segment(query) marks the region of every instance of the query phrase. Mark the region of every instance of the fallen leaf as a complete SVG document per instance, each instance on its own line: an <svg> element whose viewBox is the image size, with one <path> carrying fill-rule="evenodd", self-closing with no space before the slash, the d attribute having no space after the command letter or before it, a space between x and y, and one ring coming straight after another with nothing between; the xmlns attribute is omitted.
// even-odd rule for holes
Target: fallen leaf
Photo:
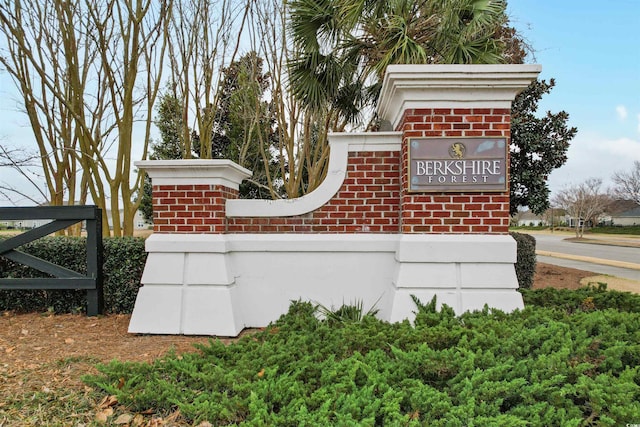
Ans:
<svg viewBox="0 0 640 427"><path fill-rule="evenodd" d="M265 373L265 369L264 368L262 369L258 372L257 376L261 378L263 377Z"/></svg>
<svg viewBox="0 0 640 427"><path fill-rule="evenodd" d="M116 396L114 395L110 395L103 398L103 399L99 404L99 408L103 409L104 408L109 408L118 404L118 400Z"/></svg>
<svg viewBox="0 0 640 427"><path fill-rule="evenodd" d="M113 409L111 408L106 408L96 414L95 419L99 422L106 423L108 419L112 414L113 416Z"/></svg>
<svg viewBox="0 0 640 427"><path fill-rule="evenodd" d="M134 418L132 419L131 424L132 427L142 426L143 425L145 421L144 416L140 414L136 414Z"/></svg>
<svg viewBox="0 0 640 427"><path fill-rule="evenodd" d="M76 341L75 340L71 338L67 338L66 340L65 338L65 343L68 344L72 344Z"/></svg>
<svg viewBox="0 0 640 427"><path fill-rule="evenodd" d="M29 333L29 331L25 329L22 329L21 332L22 335L28 335Z"/></svg>
<svg viewBox="0 0 640 427"><path fill-rule="evenodd" d="M159 418L153 418L147 423L146 427L158 427L165 426L165 423L163 419Z"/></svg>
<svg viewBox="0 0 640 427"><path fill-rule="evenodd" d="M134 417L130 414L123 414L119 416L118 416L114 422L114 424L118 425L125 424L129 424L133 418Z"/></svg>
<svg viewBox="0 0 640 427"><path fill-rule="evenodd" d="M5 349L5 353L10 353L14 351L16 347L10 347Z"/></svg>
<svg viewBox="0 0 640 427"><path fill-rule="evenodd" d="M165 418L165 422L174 422L179 418L181 414L179 409L178 409Z"/></svg>
<svg viewBox="0 0 640 427"><path fill-rule="evenodd" d="M213 427L213 426L210 422L206 421L203 421L196 426L197 427Z"/></svg>

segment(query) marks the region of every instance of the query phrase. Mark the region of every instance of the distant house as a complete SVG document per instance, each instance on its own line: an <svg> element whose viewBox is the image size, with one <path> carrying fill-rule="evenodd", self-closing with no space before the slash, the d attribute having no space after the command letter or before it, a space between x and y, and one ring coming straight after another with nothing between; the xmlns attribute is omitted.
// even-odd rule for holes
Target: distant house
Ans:
<svg viewBox="0 0 640 427"><path fill-rule="evenodd" d="M635 208L629 209L625 211L616 213L611 215L611 221L613 225L620 226L629 226L640 225L640 206L636 206Z"/></svg>
<svg viewBox="0 0 640 427"><path fill-rule="evenodd" d="M153 228L153 222L146 219L145 218L142 212L143 211L137 210L134 219L134 227L136 230L140 230Z"/></svg>
<svg viewBox="0 0 640 427"><path fill-rule="evenodd" d="M133 222L134 230L145 230L153 228L153 222L145 219L142 211L138 210L135 214ZM112 217L111 214L111 210L107 210L107 217L109 221L111 221ZM120 218L122 218L124 214L124 210L120 210ZM113 229L111 222L109 223L110 229ZM122 221L121 224L122 227Z"/></svg>
<svg viewBox="0 0 640 427"><path fill-rule="evenodd" d="M517 226L540 226L547 225L545 219L540 216L534 214L530 211L524 211L526 212L521 212L514 218Z"/></svg>

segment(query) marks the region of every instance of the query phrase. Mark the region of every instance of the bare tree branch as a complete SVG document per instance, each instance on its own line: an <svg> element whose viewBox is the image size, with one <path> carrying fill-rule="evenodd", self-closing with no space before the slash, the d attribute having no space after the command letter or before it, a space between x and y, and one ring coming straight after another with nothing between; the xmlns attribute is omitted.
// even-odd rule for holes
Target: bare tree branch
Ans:
<svg viewBox="0 0 640 427"><path fill-rule="evenodd" d="M616 185L613 190L613 193L616 198L624 200L631 200L640 206L640 161L635 161L631 171L618 171L614 173L612 177L613 181Z"/></svg>
<svg viewBox="0 0 640 427"><path fill-rule="evenodd" d="M586 227L589 222L596 224L605 211L611 200L609 196L601 191L602 180L598 178L591 178L579 184L570 186L562 190L553 198L553 204L566 210L569 215L575 220L575 227L576 237L582 238Z"/></svg>

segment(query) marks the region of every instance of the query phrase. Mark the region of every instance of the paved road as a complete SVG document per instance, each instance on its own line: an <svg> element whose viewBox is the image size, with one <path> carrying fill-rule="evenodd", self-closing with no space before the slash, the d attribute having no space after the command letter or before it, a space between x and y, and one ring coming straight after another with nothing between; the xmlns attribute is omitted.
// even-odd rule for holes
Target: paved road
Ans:
<svg viewBox="0 0 640 427"><path fill-rule="evenodd" d="M640 247L627 247L593 244L577 243L564 240L569 236L565 234L534 234L536 241L536 251L568 255L564 258L538 255L537 259L541 262L605 274L640 281ZM574 256L578 258L584 257L593 258L590 262L572 259Z"/></svg>
<svg viewBox="0 0 640 427"><path fill-rule="evenodd" d="M537 255L537 261L543 263L593 272L599 274L603 274L631 280L640 281L640 270L629 269L604 265L554 257L543 256Z"/></svg>

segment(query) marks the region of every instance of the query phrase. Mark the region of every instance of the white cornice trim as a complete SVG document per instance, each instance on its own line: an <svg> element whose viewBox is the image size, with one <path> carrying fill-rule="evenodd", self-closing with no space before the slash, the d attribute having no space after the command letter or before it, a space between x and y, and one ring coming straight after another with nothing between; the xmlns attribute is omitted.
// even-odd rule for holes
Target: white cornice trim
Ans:
<svg viewBox="0 0 640 427"><path fill-rule="evenodd" d="M153 185L198 185L202 184L211 185L220 185L238 190L240 184L243 180L252 176L252 172L230 160L224 159L214 159L210 160L200 159L182 159L180 160L152 160L138 161L134 162L135 166L146 171L149 176L152 180Z"/></svg>
<svg viewBox="0 0 640 427"><path fill-rule="evenodd" d="M349 152L372 151L400 151L402 132L377 132L375 133L337 133L329 134L330 154L327 174L320 186L310 193L301 197L293 199L269 200L239 200L229 199L226 203L226 217L282 217L302 215L313 211L323 206L335 195L342 185L346 175Z"/></svg>
<svg viewBox="0 0 640 427"><path fill-rule="evenodd" d="M379 117L390 122L394 129L399 125L405 110L419 108L509 108L516 95L536 79L541 70L541 65L508 64L504 65L389 65L384 78L377 110Z"/></svg>

